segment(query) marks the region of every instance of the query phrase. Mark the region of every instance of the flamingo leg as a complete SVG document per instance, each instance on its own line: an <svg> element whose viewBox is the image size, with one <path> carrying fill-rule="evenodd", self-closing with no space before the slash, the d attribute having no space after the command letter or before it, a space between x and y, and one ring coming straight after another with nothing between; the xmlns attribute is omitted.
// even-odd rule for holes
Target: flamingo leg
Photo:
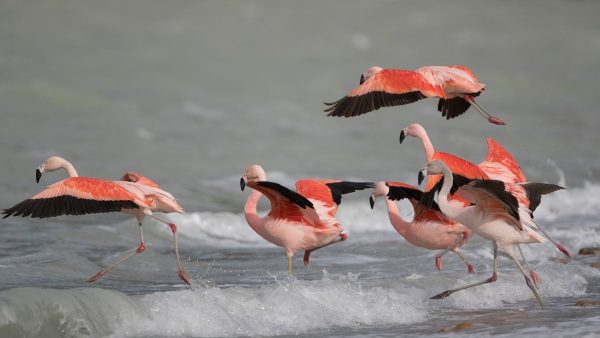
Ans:
<svg viewBox="0 0 600 338"><path fill-rule="evenodd" d="M523 268L516 257L514 255L512 251L513 250L505 250L509 257L511 257L523 275L525 279L527 285L533 293L539 304L542 309L544 308L542 301L536 290L532 281Z"/></svg>
<svg viewBox="0 0 600 338"><path fill-rule="evenodd" d="M288 276L292 277L292 261L293 253L291 251L287 251L286 254L287 254L288 264Z"/></svg>
<svg viewBox="0 0 600 338"><path fill-rule="evenodd" d="M529 272L529 274L535 285L540 284L541 284L541 279L537 274L537 273L530 268L528 263L526 260L521 248L519 244L516 244L517 247L521 256L525 266Z"/></svg>
<svg viewBox="0 0 600 338"><path fill-rule="evenodd" d="M191 286L191 282L190 279L182 267L180 262L180 258L178 250L177 233L177 227L174 223L170 223L159 218L153 215L152 216L153 218L169 226L171 229L173 235L175 255L178 269L178 274L181 279L188 285Z"/></svg>
<svg viewBox="0 0 600 338"><path fill-rule="evenodd" d="M490 123L498 125L505 125L507 124L500 119L496 117L491 115L471 96L465 95L464 98L473 105L480 114L487 119Z"/></svg>
<svg viewBox="0 0 600 338"><path fill-rule="evenodd" d="M452 245L443 251L438 254L435 258L436 264L436 268L440 271L441 271L443 266L441 257L448 252L452 251L458 255L467 265L467 266L469 273L473 273L473 268L471 264L468 263L464 257L460 254L456 250L465 243L467 239L466 237L462 237L462 238L457 239Z"/></svg>
<svg viewBox="0 0 600 338"><path fill-rule="evenodd" d="M473 265L468 262L461 252L457 251L460 250L457 248L455 248L451 251L453 252L467 265L468 273L473 273L474 271Z"/></svg>
<svg viewBox="0 0 600 338"><path fill-rule="evenodd" d="M88 282L92 283L98 280L115 267L120 264L132 257L138 254L143 252L145 249L142 224L142 219L138 218L139 229L141 242L137 249L134 251L121 258L106 268L101 270L89 279Z"/></svg>
<svg viewBox="0 0 600 338"><path fill-rule="evenodd" d="M494 254L493 263L493 273L491 277L483 281L478 282L467 285L453 289L447 290L441 293L430 298L432 299L442 299L447 297L453 293L458 291L477 286L488 283L496 282L497 278L497 263L498 247L496 243L494 242L493 250Z"/></svg>

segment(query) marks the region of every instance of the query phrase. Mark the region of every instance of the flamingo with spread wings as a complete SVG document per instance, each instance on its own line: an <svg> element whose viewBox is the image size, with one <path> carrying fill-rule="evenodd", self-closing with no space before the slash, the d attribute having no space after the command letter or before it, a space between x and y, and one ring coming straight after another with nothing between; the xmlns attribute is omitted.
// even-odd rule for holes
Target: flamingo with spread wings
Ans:
<svg viewBox="0 0 600 338"><path fill-rule="evenodd" d="M537 292L531 279L526 273L514 253L514 246L518 244L543 243L547 239L538 233L538 228L533 220L531 210L525 205L518 201L518 194L527 194L530 200L540 201L542 195L564 188L552 184L536 183L516 184L493 180L470 179L452 172L449 166L439 160L433 160L428 163L426 167L419 172L419 184L423 179L425 175L442 175L442 179L430 195L435 191L439 192L438 203L440 210L447 216L467 226L475 233L493 242L493 273L491 277L483 281L448 290L432 297L432 299L443 299L455 292L483 284L495 282L497 278L497 258L498 248L502 249L515 263L525 279L527 285L533 293L539 304L543 309L543 303ZM470 202L468 206L449 199L452 194L460 195L463 200ZM430 206L433 200L424 195L421 201Z"/></svg>
<svg viewBox="0 0 600 338"><path fill-rule="evenodd" d="M442 270L442 255L450 251L456 254L466 264L468 273L473 273L473 267L460 252L460 248L470 236L471 230L463 225L448 218L441 212L435 203L430 207L420 203L423 193L419 188L400 182L382 181L377 183L370 197L370 203L372 209L377 197L384 196L390 221L396 231L410 243L416 246L432 250L444 250L436 256L436 266L438 270ZM414 218L409 223L402 218L395 201L408 199L414 209Z"/></svg>
<svg viewBox="0 0 600 338"><path fill-rule="evenodd" d="M476 165L473 163L453 155L447 153L435 151L433 145L424 128L419 123L414 123L401 130L399 140L401 144L407 136L416 137L421 141L423 146L427 162L437 159L446 163L453 172L471 179L491 179L509 183L524 183L527 181L525 176L518 163L510 153L499 143L491 138L487 138L488 152L484 161ZM530 199L524 191L516 195L520 202L533 212L539 203ZM561 244L552 238L539 226L539 229L555 246L558 250L568 257L570 257L569 251ZM425 190L430 191L435 185L439 183L441 176L437 175L428 180ZM537 283L541 280L534 271L531 271L532 278ZM459 196L451 196L451 199L460 200ZM517 246L519 250L522 256L521 247ZM526 267L529 267L523 256Z"/></svg>
<svg viewBox="0 0 600 338"><path fill-rule="evenodd" d="M175 224L164 221L154 216L152 212L163 212L168 213L175 212L182 213L183 209L171 194L163 190L154 182L136 173L131 172L124 175L120 181L115 181L86 177L80 177L72 164L64 159L57 156L51 156L36 169L36 181L39 182L43 173L64 169L69 177L53 184L41 192L3 211L4 217L15 216L38 218L56 217L62 215L78 215L98 213L121 212L135 216L138 221L141 243L135 250L99 272L89 279L89 283L99 279L116 266L145 250L145 246L142 226L145 216L150 216L168 225L173 233L179 276L186 284L191 285L189 278L181 266L179 259Z"/></svg>
<svg viewBox="0 0 600 338"><path fill-rule="evenodd" d="M288 274L292 275L292 257L296 250L305 250L304 263L308 265L311 252L325 246L346 240L347 236L341 225L335 216L343 194L373 187L373 183L365 182L353 182L330 180L305 179L296 182L296 191L291 190L277 183L266 181L266 173L260 165L250 165L240 180L240 186L243 191L246 185L253 189L247 199L244 209L246 219L251 228L264 239L276 245L284 248L288 259ZM271 204L271 209L267 216L260 217L257 212L257 203L263 195L267 197Z"/></svg>
<svg viewBox="0 0 600 338"><path fill-rule="evenodd" d="M360 78L360 85L352 90L345 96L337 101L325 104L329 106L324 112L329 112L328 116L347 117L358 116L385 107L409 104L422 99L435 97L439 98L438 109L446 119L452 119L462 114L472 105L491 123L498 125L506 125L503 121L496 117L492 116L474 99L485 90L485 85L480 82L468 67L457 65L450 66L430 66L422 67L416 70L386 69L375 66L369 68Z"/></svg>

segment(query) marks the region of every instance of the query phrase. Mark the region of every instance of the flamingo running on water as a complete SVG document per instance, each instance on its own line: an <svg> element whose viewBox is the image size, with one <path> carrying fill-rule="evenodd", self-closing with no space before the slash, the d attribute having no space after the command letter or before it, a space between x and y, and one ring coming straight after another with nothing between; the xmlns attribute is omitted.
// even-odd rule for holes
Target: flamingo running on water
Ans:
<svg viewBox="0 0 600 338"><path fill-rule="evenodd" d="M352 90L345 96L337 101L324 104L331 106L324 111L329 113L328 116L345 117L351 117L363 114L385 107L409 104L425 98L438 97L438 109L446 119L452 119L462 114L472 105L491 123L498 125L506 125L503 121L496 117L492 116L474 99L485 90L485 85L479 82L472 71L466 67L458 65L451 66L430 66L422 67L414 71L398 69L385 69L375 66L369 68L360 78L360 85Z"/></svg>
<svg viewBox="0 0 600 338"><path fill-rule="evenodd" d="M384 196L390 221L396 231L410 243L416 246L432 250L444 250L436 256L436 266L438 270L442 270L442 255L450 251L456 254L467 266L468 273L473 273L473 267L459 251L471 234L471 230L461 224L450 219L443 214L436 205L429 207L419 202L423 194L419 188L400 182L382 181L377 183L370 197L370 203L372 209L377 197ZM394 201L407 198L414 209L414 219L409 222L403 220Z"/></svg>
<svg viewBox="0 0 600 338"><path fill-rule="evenodd" d="M528 195L530 200L535 200L539 204L542 195L564 188L556 185L541 183L525 183L521 184L507 183L496 180L473 180L452 172L448 166L440 160L433 160L428 163L426 167L419 172L419 185L425 176L442 174L443 178L431 193L439 192L438 199L439 208L446 216L455 220L470 228L473 232L493 242L493 273L491 277L483 281L448 290L430 298L435 299L443 299L455 292L483 284L495 282L497 278L497 254L498 248L502 249L515 263L525 279L527 285L533 293L542 309L543 303L536 290L532 281L515 256L514 246L518 244L535 243L542 243L547 240L537 232L538 228L533 220L531 211L517 199L516 195L524 192ZM467 206L449 199L450 195L455 193L471 203ZM426 204L432 203L425 193L421 201Z"/></svg>
<svg viewBox="0 0 600 338"><path fill-rule="evenodd" d="M325 246L346 240L347 236L341 225L335 216L343 194L374 187L373 183L307 179L297 181L295 192L277 183L266 181L266 173L260 165L250 165L240 180L240 186L243 192L246 185L253 189L248 197L244 207L245 216L248 223L253 230L267 241L284 248L288 259L288 274L292 275L292 258L295 251L305 250L304 264L308 265L311 252ZM260 217L257 213L257 203L264 194L271 202L271 211L264 217Z"/></svg>
<svg viewBox="0 0 600 338"><path fill-rule="evenodd" d="M15 216L38 218L56 217L62 215L79 215L97 213L121 212L135 216L138 221L141 243L132 253L128 254L102 270L89 279L89 283L99 279L116 266L145 250L145 246L142 226L144 217L148 215L169 226L172 230L179 277L187 284L191 286L190 279L180 265L175 224L164 221L153 215L153 212L180 213L184 211L171 194L163 190L154 182L137 173L131 172L125 174L120 181L115 181L86 177L80 177L72 164L61 157L51 156L36 169L36 183L40 181L42 174L62 169L66 171L69 177L51 185L46 189L28 199L21 202L14 206L3 211L4 217Z"/></svg>
<svg viewBox="0 0 600 338"><path fill-rule="evenodd" d="M526 183L526 177L519 165L512 155L499 143L491 138L487 138L488 152L485 160L477 165L479 170L475 169L475 165L471 162L443 152L436 152L431 141L422 125L414 123L401 130L399 141L401 144L407 136L416 137L422 142L427 162L437 159L441 160L447 164L453 172L458 173L468 178L491 179L511 183ZM537 228L553 243L558 250L568 257L570 257L569 251L561 244L552 238L540 227ZM520 202L533 211L537 206L530 206L530 201L526 193L522 192L523 193L516 195ZM428 180L425 190L430 191L439 181L441 177L439 175ZM525 264L530 271L533 279L537 284L541 281L535 272L531 270L523 257ZM474 168L469 171L465 171L465 168ZM521 254L522 256L521 248L517 246ZM451 198L459 198L452 196Z"/></svg>

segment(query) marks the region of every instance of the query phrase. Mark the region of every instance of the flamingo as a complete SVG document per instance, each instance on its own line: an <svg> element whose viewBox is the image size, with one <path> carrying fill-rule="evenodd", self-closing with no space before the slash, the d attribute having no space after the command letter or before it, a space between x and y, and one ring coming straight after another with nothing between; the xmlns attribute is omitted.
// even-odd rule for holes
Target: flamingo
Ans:
<svg viewBox="0 0 600 338"><path fill-rule="evenodd" d="M21 202L14 206L3 211L4 217L15 216L38 218L56 217L62 215L78 215L98 213L121 212L136 216L138 223L141 243L135 250L100 271L90 278L88 282L94 282L101 278L116 266L145 250L145 246L142 226L145 216L150 216L168 225L172 229L179 276L186 284L191 285L190 280L180 264L176 233L176 225L160 219L152 214L155 212L174 212L183 213L183 209L171 194L163 190L154 182L137 173L131 172L125 174L120 181L116 181L87 177L80 177L72 164L63 158L56 156L52 156L42 163L36 170L36 180L38 184L43 174L61 169L65 170L69 177L51 185L46 189L28 199Z"/></svg>
<svg viewBox="0 0 600 338"><path fill-rule="evenodd" d="M337 101L325 104L329 106L324 112L329 112L328 116L345 117L351 117L361 115L383 107L409 104L425 98L435 97L439 98L438 109L446 119L452 119L464 113L472 104L490 123L498 125L506 125L503 121L491 115L474 99L485 90L485 85L480 82L468 67L457 65L449 66L425 66L416 70L386 69L376 66L371 67L360 77L360 85L352 90L345 96Z"/></svg>
<svg viewBox="0 0 600 338"><path fill-rule="evenodd" d="M497 278L497 258L498 248L502 249L514 262L524 277L527 285L543 309L543 303L535 288L533 283L519 262L514 253L514 246L519 244L538 243L546 242L546 238L537 232L538 228L532 217L531 211L523 203L519 202L517 195L524 192L530 196L530 200L541 201L541 195L559 190L564 188L556 185L541 183L532 183L516 184L493 180L469 179L452 172L448 165L439 160L433 160L428 163L426 167L419 172L419 185L423 179L425 175L443 175L442 179L435 190L439 192L438 199L439 208L446 216L455 220L470 228L473 232L493 242L493 273L491 277L483 281L448 290L430 298L435 299L443 299L455 292L483 284L495 282ZM467 206L449 199L449 195L455 193L471 203ZM422 203L431 203L428 199L424 197Z"/></svg>
<svg viewBox="0 0 600 338"><path fill-rule="evenodd" d="M373 183L365 182L353 182L330 180L304 179L296 182L296 192L289 189L277 183L266 181L266 171L259 165L250 165L240 180L240 185L242 192L246 185L253 189L248 197L244 207L245 216L249 225L255 232L266 240L278 246L283 247L288 259L288 274L292 276L292 257L296 250L304 250L304 264L308 265L311 252L320 248L345 240L348 236L335 216L343 194L374 187ZM271 211L264 217L260 217L257 213L257 203L264 194L271 202Z"/></svg>
<svg viewBox="0 0 600 338"><path fill-rule="evenodd" d="M379 181L376 185L370 197L371 208L373 208L377 197L384 196L390 221L396 231L410 243L416 246L432 250L444 250L435 257L437 270L442 270L442 255L450 251L456 254L466 265L469 273L473 273L473 267L459 251L471 234L471 230L461 224L450 219L441 213L436 205L430 208L419 202L423 194L420 189L405 183L386 181ZM403 221L395 201L407 198L414 209L414 217L411 222Z"/></svg>
<svg viewBox="0 0 600 338"><path fill-rule="evenodd" d="M488 152L485 160L477 165L465 160L443 152L436 152L431 141L422 125L414 123L402 129L398 142L402 143L407 136L415 137L422 141L427 162L437 159L444 161L450 168L452 172L459 173L468 178L491 179L511 183L525 183L527 179L514 157L499 143L491 138L487 138ZM530 201L526 193L522 192L516 198L533 212L539 204L538 200L536 205L534 201ZM558 250L568 257L570 257L569 251L561 244L552 238L540 227L537 228L553 243ZM425 191L430 191L439 181L439 175L432 179L428 180ZM541 280L534 271L530 271L535 283L539 283ZM524 257L523 257L526 267L530 269ZM522 256L521 248L517 246L521 254Z"/></svg>

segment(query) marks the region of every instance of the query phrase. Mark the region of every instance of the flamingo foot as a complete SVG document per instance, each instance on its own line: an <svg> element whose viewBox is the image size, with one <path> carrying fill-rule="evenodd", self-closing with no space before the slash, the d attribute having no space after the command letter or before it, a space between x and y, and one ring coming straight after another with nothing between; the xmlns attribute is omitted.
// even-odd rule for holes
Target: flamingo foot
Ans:
<svg viewBox="0 0 600 338"><path fill-rule="evenodd" d="M536 285L543 283L541 279L535 271L530 271L530 273L529 273L531 278Z"/></svg>
<svg viewBox="0 0 600 338"><path fill-rule="evenodd" d="M173 223L168 223L168 225L171 229L173 234L175 234L177 230L177 225Z"/></svg>
<svg viewBox="0 0 600 338"><path fill-rule="evenodd" d="M105 272L104 270L101 270L93 276L87 281L90 283L92 283L98 280L104 276Z"/></svg>
<svg viewBox="0 0 600 338"><path fill-rule="evenodd" d="M562 253L568 257L571 257L571 255L567 249L562 245L557 243L556 246L558 250L562 252Z"/></svg>
<svg viewBox="0 0 600 338"><path fill-rule="evenodd" d="M450 290L447 290L441 293L431 297L430 299L443 299L447 297L451 294Z"/></svg>
<svg viewBox="0 0 600 338"><path fill-rule="evenodd" d="M500 125L506 125L506 123L505 122L498 118L493 116L489 116L488 119L489 122L493 124Z"/></svg>
<svg viewBox="0 0 600 338"><path fill-rule="evenodd" d="M183 269L179 269L179 270L178 274L181 279L189 286L191 286L191 282L190 279L186 273Z"/></svg>
<svg viewBox="0 0 600 338"><path fill-rule="evenodd" d="M467 264L468 273L474 273L474 268L472 264L468 263Z"/></svg>
<svg viewBox="0 0 600 338"><path fill-rule="evenodd" d="M309 266L310 265L309 261L311 252L313 251L309 250L306 250L304 254L303 261L305 266Z"/></svg>
<svg viewBox="0 0 600 338"><path fill-rule="evenodd" d="M443 266L442 261L442 260L441 256L436 256L435 259L436 265L436 269L437 267L438 271L441 271Z"/></svg>

